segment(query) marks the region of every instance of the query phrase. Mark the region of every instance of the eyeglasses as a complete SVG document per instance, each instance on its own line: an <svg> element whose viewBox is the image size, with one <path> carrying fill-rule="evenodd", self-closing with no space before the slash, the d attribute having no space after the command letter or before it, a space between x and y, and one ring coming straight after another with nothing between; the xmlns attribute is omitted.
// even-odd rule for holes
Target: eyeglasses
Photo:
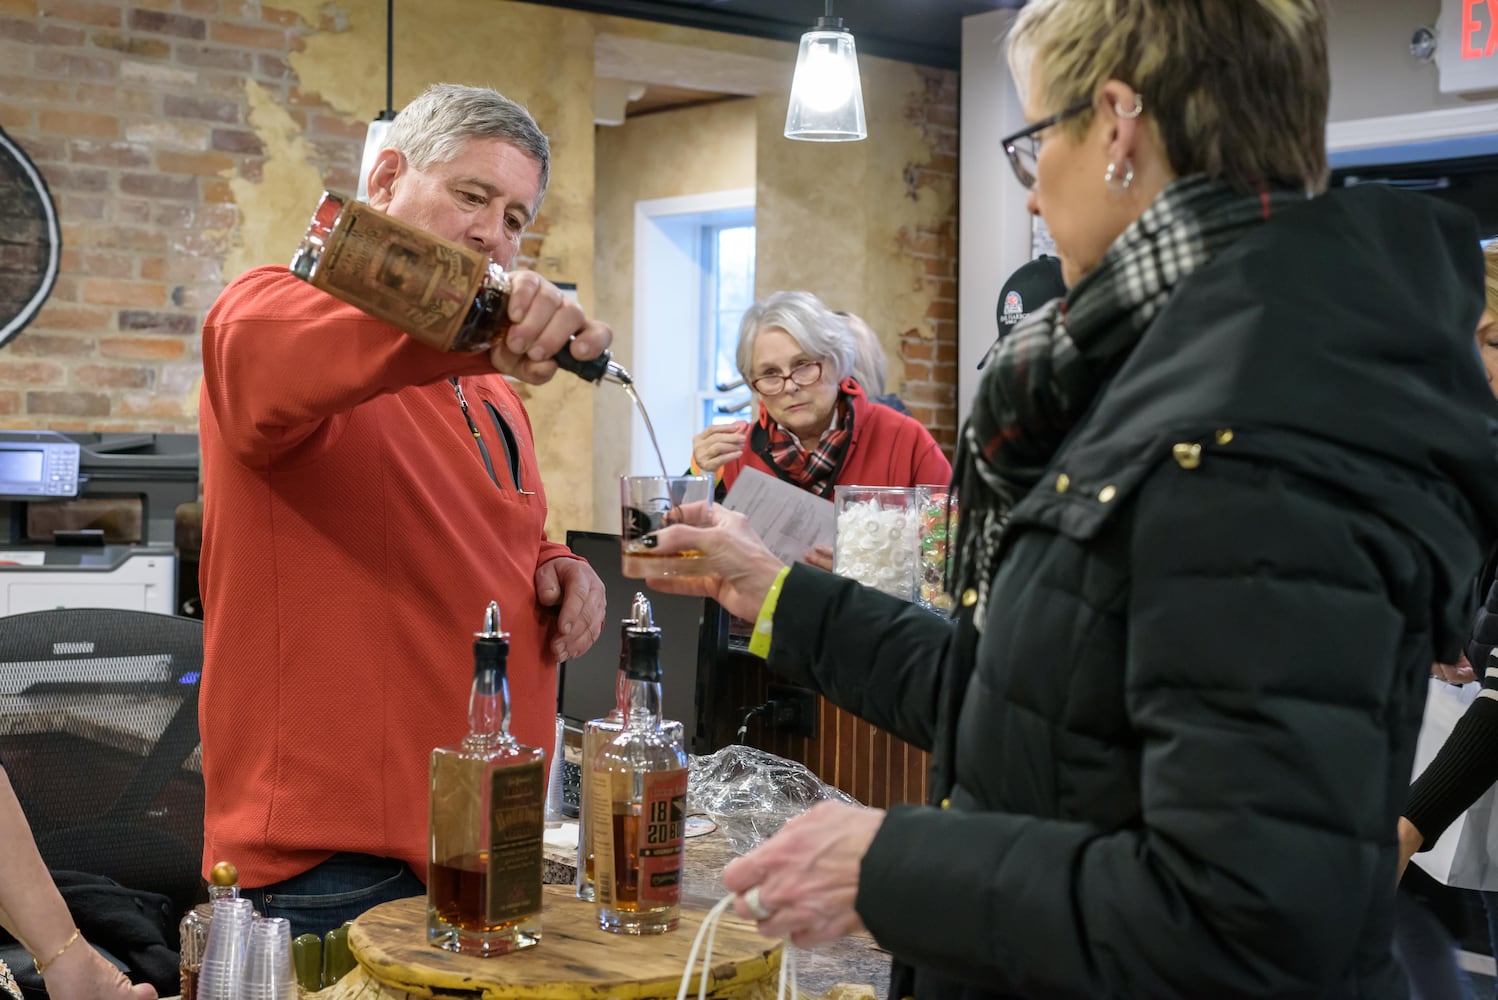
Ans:
<svg viewBox="0 0 1498 1000"><path fill-rule="evenodd" d="M787 378L796 385L804 387L814 384L822 377L822 362L808 362L792 368L788 376L773 374L762 376L751 381L750 385L759 395L767 397L778 395L785 390Z"/></svg>
<svg viewBox="0 0 1498 1000"><path fill-rule="evenodd" d="M1036 163L1041 145L1041 132L1067 119L1080 114L1093 106L1093 101L1088 99L1034 123L1002 140L1002 147L1018 180L1027 190L1032 189L1036 181Z"/></svg>

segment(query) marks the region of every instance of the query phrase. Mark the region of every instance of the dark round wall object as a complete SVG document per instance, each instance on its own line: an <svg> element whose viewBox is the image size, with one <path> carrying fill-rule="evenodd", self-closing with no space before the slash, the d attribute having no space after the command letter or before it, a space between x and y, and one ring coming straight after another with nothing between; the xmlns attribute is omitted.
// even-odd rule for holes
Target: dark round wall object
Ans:
<svg viewBox="0 0 1498 1000"><path fill-rule="evenodd" d="M61 248L61 235L55 205L42 177L27 155L0 128L0 346L6 344L34 318L51 292L58 274Z"/></svg>

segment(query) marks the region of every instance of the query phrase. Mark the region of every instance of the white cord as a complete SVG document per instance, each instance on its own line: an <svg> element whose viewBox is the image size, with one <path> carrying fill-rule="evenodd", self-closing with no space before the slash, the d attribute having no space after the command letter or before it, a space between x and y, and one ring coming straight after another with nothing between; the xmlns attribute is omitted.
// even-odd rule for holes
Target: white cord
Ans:
<svg viewBox="0 0 1498 1000"><path fill-rule="evenodd" d="M706 937L706 946L703 956L699 981L698 1000L706 1000L708 980L711 968L711 960L716 934L722 914L730 907L735 898L735 894L729 894L715 904L707 914L694 939L680 985L677 1000L686 1000L691 979L697 964L697 955ZM779 976L777 1000L798 1000L799 994L794 956L791 944L788 939L783 947ZM785 992L789 976L790 993Z"/></svg>

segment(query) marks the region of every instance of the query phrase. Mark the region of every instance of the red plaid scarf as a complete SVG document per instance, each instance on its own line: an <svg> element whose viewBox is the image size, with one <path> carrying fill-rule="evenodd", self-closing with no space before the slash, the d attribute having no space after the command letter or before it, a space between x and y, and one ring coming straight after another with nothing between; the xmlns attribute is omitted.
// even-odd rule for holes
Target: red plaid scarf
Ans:
<svg viewBox="0 0 1498 1000"><path fill-rule="evenodd" d="M761 422L762 434L755 434L755 451L788 481L817 495L826 497L832 494L836 477L844 461L852 435L854 417L851 397L844 388L837 397L837 419L834 426L822 434L816 448L809 451L803 448L796 436L778 425L765 414Z"/></svg>

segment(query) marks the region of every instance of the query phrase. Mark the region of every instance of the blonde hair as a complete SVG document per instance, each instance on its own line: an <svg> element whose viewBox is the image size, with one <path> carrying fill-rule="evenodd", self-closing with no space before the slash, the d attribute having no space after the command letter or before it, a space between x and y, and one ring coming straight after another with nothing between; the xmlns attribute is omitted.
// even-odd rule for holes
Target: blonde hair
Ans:
<svg viewBox="0 0 1498 1000"><path fill-rule="evenodd" d="M1018 15L1010 35L1009 60L1012 73L1022 90L1034 84L1042 107L1056 112L1093 99L1106 80L1117 79L1134 87L1177 175L1206 174L1247 193L1267 187L1324 190L1328 170L1324 138L1330 89L1324 0L1030 0ZM1091 123L1090 112L1067 120L1062 126L1076 136Z"/></svg>

